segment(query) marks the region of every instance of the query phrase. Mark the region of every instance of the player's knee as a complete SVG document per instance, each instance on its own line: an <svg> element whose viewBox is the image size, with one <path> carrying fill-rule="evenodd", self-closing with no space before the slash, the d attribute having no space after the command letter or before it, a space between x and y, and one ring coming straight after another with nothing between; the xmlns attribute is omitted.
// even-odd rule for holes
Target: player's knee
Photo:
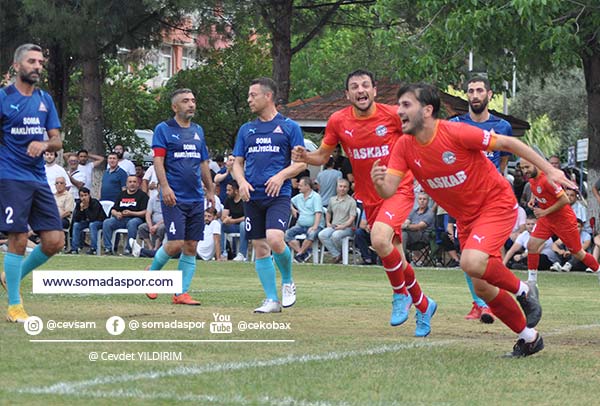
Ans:
<svg viewBox="0 0 600 406"><path fill-rule="evenodd" d="M388 239L386 235L378 234L373 234L372 232L371 237L371 244L377 253L385 252L386 251L390 250L391 246L391 242L389 238Z"/></svg>
<svg viewBox="0 0 600 406"><path fill-rule="evenodd" d="M462 270L470 276L474 277L478 277L482 276L485 271L487 264L477 257L466 255L462 255L460 262L460 266Z"/></svg>

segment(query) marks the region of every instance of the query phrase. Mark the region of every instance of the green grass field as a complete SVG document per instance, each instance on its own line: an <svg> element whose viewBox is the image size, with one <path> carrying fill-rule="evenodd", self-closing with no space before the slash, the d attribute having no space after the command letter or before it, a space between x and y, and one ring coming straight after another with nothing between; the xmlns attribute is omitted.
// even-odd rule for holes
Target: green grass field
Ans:
<svg viewBox="0 0 600 406"><path fill-rule="evenodd" d="M201 307L173 306L167 294L152 302L143 295L32 295L30 276L23 287L25 307L30 315L58 322L79 321L96 322L96 329L44 331L35 337L25 334L22 324L0 323L0 404L90 405L103 404L149 405L182 402L197 405L501 405L594 405L600 398L600 287L596 276L579 273L538 275L544 315L538 328L545 337L546 350L529 358L508 360L500 356L512 349L516 336L502 324L485 325L463 319L472 305L461 270L417 269L417 275L426 293L437 300L439 308L432 322L433 333L425 339L414 338L414 317L400 327L388 326L391 292L381 267L295 265L294 278L298 288L298 304L280 314L254 315L251 310L262 302L263 294L251 263L199 263L191 294L202 301ZM43 269L66 270L143 269L149 260L120 257L59 256L52 259ZM107 318L117 315L128 321L204 321L207 325L201 330L164 329L127 330L120 336L110 336L104 328ZM181 360L89 360L91 351L105 356L143 353L153 359L155 353L181 354ZM290 330L238 331L239 321L289 323ZM211 334L208 328L214 313L230 316L233 327L232 334ZM34 342L32 340L199 340L194 342ZM281 342L262 342L256 340L292 340ZM174 269L177 263L172 260L166 268ZM2 291L0 300L6 304L6 293Z"/></svg>

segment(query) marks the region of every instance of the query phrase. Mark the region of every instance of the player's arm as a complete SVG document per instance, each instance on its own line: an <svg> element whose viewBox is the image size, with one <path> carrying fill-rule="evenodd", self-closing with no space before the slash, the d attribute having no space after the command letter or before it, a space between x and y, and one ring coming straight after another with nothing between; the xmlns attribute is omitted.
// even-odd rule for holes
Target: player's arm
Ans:
<svg viewBox="0 0 600 406"><path fill-rule="evenodd" d="M373 164L371 171L371 177L377 192L381 197L385 199L391 197L395 193L399 186L403 176L392 173L387 172L387 167L384 165L380 165L380 161L378 158Z"/></svg>
<svg viewBox="0 0 600 406"><path fill-rule="evenodd" d="M206 201L210 202L211 207L215 207L215 186L212 180L208 160L206 160L201 162L200 166L201 170L201 177L203 182L206 189L205 196Z"/></svg>
<svg viewBox="0 0 600 406"><path fill-rule="evenodd" d="M529 161L539 169L545 173L551 184L560 184L565 187L571 188L577 190L578 188L576 184L567 178L562 170L555 168L545 159L536 153L533 149L514 137L498 135L491 131L494 141L492 141L491 149L506 151L522 157Z"/></svg>
<svg viewBox="0 0 600 406"><path fill-rule="evenodd" d="M167 180L165 167L164 165L166 153L166 150L162 148L154 148L154 157L153 161L155 168L155 172L162 189L163 200L167 206L174 206L176 203L176 197Z"/></svg>
<svg viewBox="0 0 600 406"><path fill-rule="evenodd" d="M269 178L265 184L266 188L265 189L266 194L271 197L278 197L281 187L285 181L285 180L293 178L303 171L307 169L307 164L302 162L293 162L288 166L283 169L273 176Z"/></svg>
<svg viewBox="0 0 600 406"><path fill-rule="evenodd" d="M308 164L317 166L325 164L328 160L331 154L335 147L334 146L322 145L316 150L309 153L304 146L297 145L293 148L291 157L292 161L297 162L303 162Z"/></svg>
<svg viewBox="0 0 600 406"><path fill-rule="evenodd" d="M240 156L236 156L233 166L233 175L234 179L238 182L240 195L243 201L250 201L250 192L255 191L251 184L247 181L245 177L244 170L245 159Z"/></svg>
<svg viewBox="0 0 600 406"><path fill-rule="evenodd" d="M38 157L42 155L46 151L50 152L54 152L58 151L62 149L62 141L60 135L59 129L51 129L47 130L48 140L46 141L33 141L29 143L27 150L27 154L31 157Z"/></svg>
<svg viewBox="0 0 600 406"><path fill-rule="evenodd" d="M569 201L565 193L562 192L555 203L547 208L543 209L536 207L532 208L534 213L537 218L543 217L553 213L559 210L569 203Z"/></svg>

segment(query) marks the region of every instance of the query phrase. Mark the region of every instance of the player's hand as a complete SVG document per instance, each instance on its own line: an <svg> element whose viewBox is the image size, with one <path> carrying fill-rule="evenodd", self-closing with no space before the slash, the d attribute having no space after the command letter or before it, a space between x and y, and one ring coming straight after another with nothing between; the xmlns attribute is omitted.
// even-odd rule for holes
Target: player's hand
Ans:
<svg viewBox="0 0 600 406"><path fill-rule="evenodd" d="M38 157L42 155L47 149L48 148L48 144L47 142L39 141L32 141L28 146L27 151L27 155L31 157Z"/></svg>
<svg viewBox="0 0 600 406"><path fill-rule="evenodd" d="M372 180L375 185L383 185L387 168L385 165L379 165L381 159L377 159L373 164L372 168L371 169L371 176Z"/></svg>
<svg viewBox="0 0 600 406"><path fill-rule="evenodd" d="M176 202L176 198L174 193L170 186L166 185L162 190L163 200L166 205L171 207L175 206Z"/></svg>
<svg viewBox="0 0 600 406"><path fill-rule="evenodd" d="M266 188L265 190L266 194L270 197L277 197L279 194L281 187L283 184L285 179L278 174L277 174L269 178L265 184Z"/></svg>
<svg viewBox="0 0 600 406"><path fill-rule="evenodd" d="M562 185L563 187L568 188L575 190L579 190L578 185L574 182L566 177L565 173L560 169L552 167L552 169L545 173L548 180L554 188L558 184Z"/></svg>
<svg viewBox="0 0 600 406"><path fill-rule="evenodd" d="M208 191L208 190L206 191L205 200L209 202L209 203L208 207L212 207L216 209L215 204L215 199L214 192L212 191Z"/></svg>
<svg viewBox="0 0 600 406"><path fill-rule="evenodd" d="M250 192L254 192L254 188L248 182L244 180L239 185L239 190L241 199L245 202L248 202L250 199Z"/></svg>
<svg viewBox="0 0 600 406"><path fill-rule="evenodd" d="M305 147L298 145L292 149L291 160L295 162L306 162L307 154Z"/></svg>
<svg viewBox="0 0 600 406"><path fill-rule="evenodd" d="M540 218L545 216L545 210L538 207L533 207L533 212L536 218Z"/></svg>

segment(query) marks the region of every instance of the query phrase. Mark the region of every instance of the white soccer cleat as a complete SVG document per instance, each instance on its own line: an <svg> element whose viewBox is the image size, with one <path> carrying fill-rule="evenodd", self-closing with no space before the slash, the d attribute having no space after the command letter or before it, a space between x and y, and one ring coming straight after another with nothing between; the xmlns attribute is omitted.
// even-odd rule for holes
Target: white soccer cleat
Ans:
<svg viewBox="0 0 600 406"><path fill-rule="evenodd" d="M282 285L282 305L285 309L294 305L296 301L296 287L294 283L293 282L291 283Z"/></svg>
<svg viewBox="0 0 600 406"><path fill-rule="evenodd" d="M260 307L254 309L254 313L278 313L282 311L282 309L281 305L279 301L275 301L271 299L265 299Z"/></svg>

